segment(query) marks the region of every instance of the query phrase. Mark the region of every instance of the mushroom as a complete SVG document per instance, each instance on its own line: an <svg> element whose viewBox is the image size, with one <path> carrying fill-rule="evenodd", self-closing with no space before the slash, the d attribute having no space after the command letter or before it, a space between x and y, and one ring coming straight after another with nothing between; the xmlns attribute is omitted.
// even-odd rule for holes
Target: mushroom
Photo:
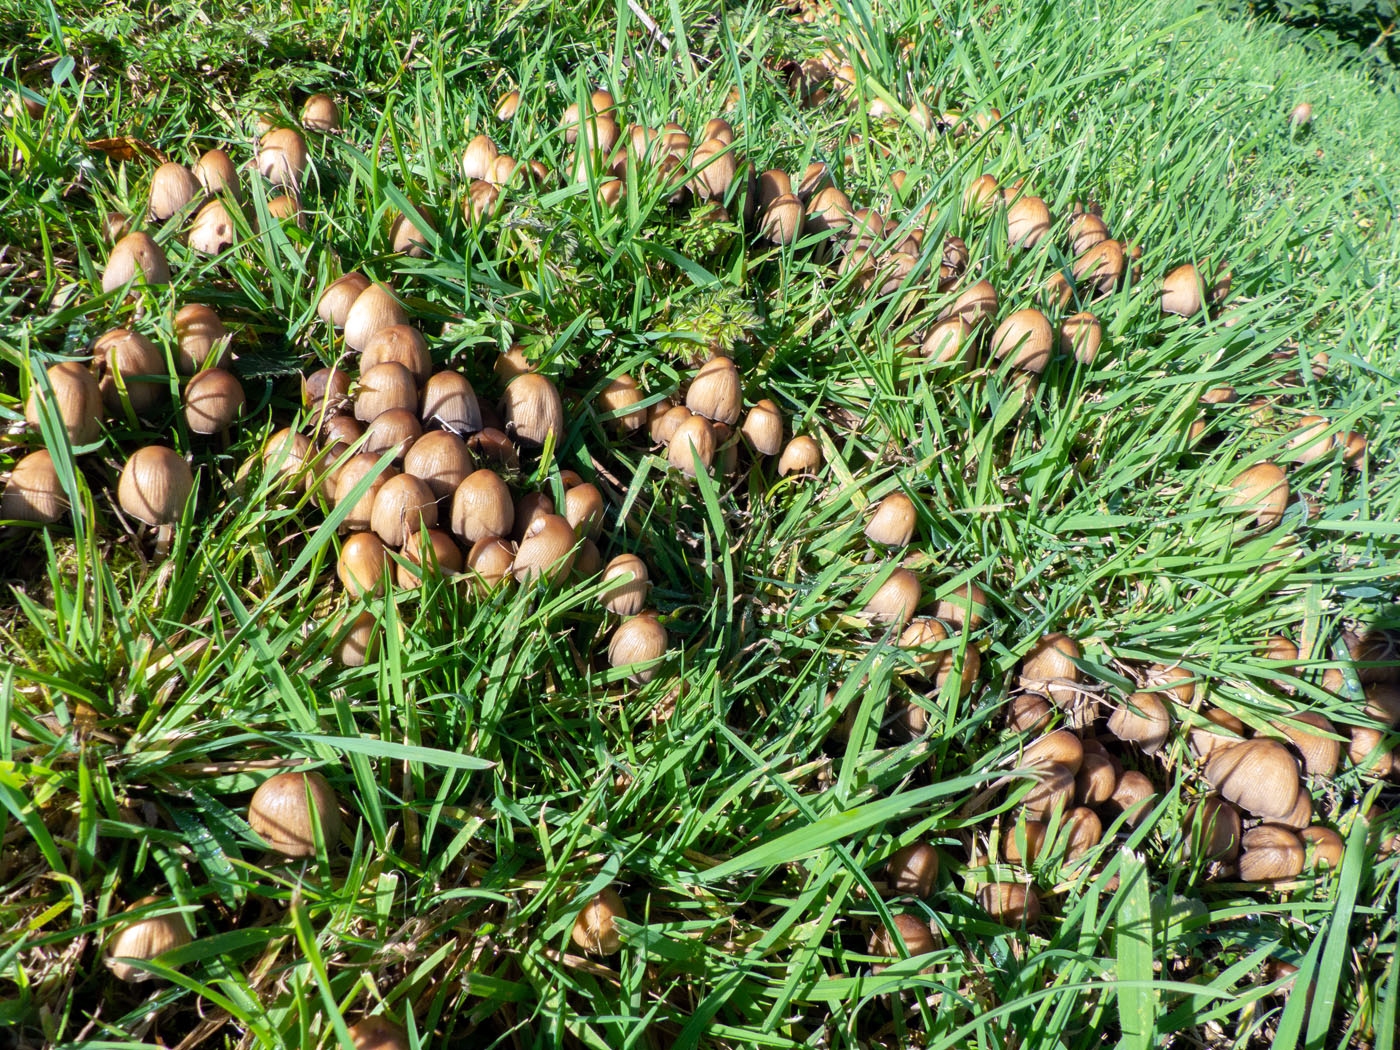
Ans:
<svg viewBox="0 0 1400 1050"><path fill-rule="evenodd" d="M103 273L102 286L104 294L119 290L139 277L148 285L169 284L170 272L166 255L159 245L145 232L137 231L122 237L113 247Z"/></svg>
<svg viewBox="0 0 1400 1050"><path fill-rule="evenodd" d="M773 401L766 398L756 403L750 410L744 420L741 432L756 454L766 456L776 455L782 449L783 429L783 420L781 412Z"/></svg>
<svg viewBox="0 0 1400 1050"><path fill-rule="evenodd" d="M415 420L418 403L417 388L412 373L400 363L389 361L375 366L362 373L355 395L354 416L364 422L371 422L383 413L392 410L412 410Z"/></svg>
<svg viewBox="0 0 1400 1050"><path fill-rule="evenodd" d="M26 455L17 462L0 496L0 519L36 522L46 524L57 522L68 509L68 503L50 453L45 448Z"/></svg>
<svg viewBox="0 0 1400 1050"><path fill-rule="evenodd" d="M338 799L327 780L320 772L282 772L263 782L255 791L249 804L248 821L252 831L274 850L290 857L312 857L317 853L317 827L328 849L333 849L339 839L342 825Z"/></svg>
<svg viewBox="0 0 1400 1050"><path fill-rule="evenodd" d="M771 243L782 246L791 246L795 244L802 233L805 216L803 203L793 193L786 193L777 197L764 208L759 228L760 235Z"/></svg>
<svg viewBox="0 0 1400 1050"><path fill-rule="evenodd" d="M356 299L372 285L369 279L359 272L350 272L331 282L324 290L318 299L317 312L322 321L338 329L345 327L352 307Z"/></svg>
<svg viewBox="0 0 1400 1050"><path fill-rule="evenodd" d="M1052 764L1060 764L1066 766L1072 774L1077 773L1082 764L1085 752L1083 741L1070 730L1060 729L1045 734L1024 748L1021 760L1022 764L1030 766Z"/></svg>
<svg viewBox="0 0 1400 1050"><path fill-rule="evenodd" d="M371 515L371 527L387 547L401 547L408 535L422 528L431 528L437 524L438 508L432 491L424 481L407 473L388 478L374 499Z"/></svg>
<svg viewBox="0 0 1400 1050"><path fill-rule="evenodd" d="M901 958L900 945L911 957L922 955L935 950L936 945L932 932L927 923L913 914L897 913L891 916L892 927L882 925L873 932L868 942L868 954L893 959Z"/></svg>
<svg viewBox="0 0 1400 1050"><path fill-rule="evenodd" d="M103 962L118 980L135 983L153 980L157 975L121 959L132 959L144 962L160 961L162 956L192 942L192 936L184 918L178 912L123 920L118 918L115 932L107 942L103 954ZM139 900L129 907L123 915L145 910L162 903L161 897L149 896Z"/></svg>
<svg viewBox="0 0 1400 1050"><path fill-rule="evenodd" d="M1246 727L1242 721L1228 712L1213 707L1204 709L1201 713L1209 725L1192 727L1189 736L1191 747L1202 760L1208 761L1217 750L1232 746L1240 741L1246 734Z"/></svg>
<svg viewBox="0 0 1400 1050"><path fill-rule="evenodd" d="M1028 308L1014 312L999 325L992 337L992 354L998 361L1010 357L1012 368L1038 374L1044 371L1049 362L1054 345L1054 334L1049 321L1040 310Z"/></svg>
<svg viewBox="0 0 1400 1050"><path fill-rule="evenodd" d="M343 588L353 597L377 596L383 593L389 560L384 544L374 532L356 532L348 538L342 546L337 566L337 576Z"/></svg>
<svg viewBox="0 0 1400 1050"><path fill-rule="evenodd" d="M190 224L186 243L192 251L210 255L217 255L234 246L236 232L232 216L222 200L216 198L208 201L197 211Z"/></svg>
<svg viewBox="0 0 1400 1050"><path fill-rule="evenodd" d="M177 372L182 375L192 375L202 369L219 365L228 341L228 332L217 314L209 307L203 304L191 303L184 306L176 313L173 323L176 340L175 363Z"/></svg>
<svg viewBox="0 0 1400 1050"><path fill-rule="evenodd" d="M629 674L632 681L642 685L654 678L657 672L656 664L666 653L669 643L667 631L654 611L644 611L623 621L614 632L609 644L608 655L609 665L613 668L638 668Z"/></svg>
<svg viewBox="0 0 1400 1050"><path fill-rule="evenodd" d="M277 187L294 191L299 186L308 166L309 156L304 137L293 128L276 128L263 135L257 151L257 165L260 172Z"/></svg>
<svg viewBox="0 0 1400 1050"><path fill-rule="evenodd" d="M386 464L380 473L373 477L365 491L351 504L350 499L362 480L374 473L381 455L365 452L361 452L349 458L341 467L335 478L335 505L349 504L349 508L340 525L341 531L364 532L371 529L372 513L375 500L385 483L399 473L392 464Z"/></svg>
<svg viewBox="0 0 1400 1050"><path fill-rule="evenodd" d="M894 892L925 898L931 896L935 887L939 869L938 851L928 842L917 840L896 851L889 859L886 866L887 881Z"/></svg>
<svg viewBox="0 0 1400 1050"><path fill-rule="evenodd" d="M122 469L118 485L118 502L125 513L158 530L158 553L163 555L168 550L175 524L179 522L194 485L193 475L187 462L171 449L161 446L147 446L133 453Z"/></svg>
<svg viewBox="0 0 1400 1050"><path fill-rule="evenodd" d="M474 543L467 555L466 564L474 579L472 590L478 595L484 594L513 579L512 572L514 549L507 541L497 537L483 537Z"/></svg>
<svg viewBox="0 0 1400 1050"><path fill-rule="evenodd" d="M615 924L617 918L627 919L627 910L620 896L610 887L605 887L586 902L576 918L572 931L572 939L577 946L590 954L610 955L621 949L621 938Z"/></svg>
<svg viewBox="0 0 1400 1050"><path fill-rule="evenodd" d="M1102 805L1112 798L1122 771L1121 764L1107 752L1097 740L1085 740L1083 747L1083 754L1080 767L1076 774L1076 799L1083 805Z"/></svg>
<svg viewBox="0 0 1400 1050"><path fill-rule="evenodd" d="M440 371L431 376L424 387L420 404L420 417L425 425L435 422L452 431L460 433L475 433L483 428L483 419L480 405L472 385L464 376L452 371Z"/></svg>
<svg viewBox="0 0 1400 1050"><path fill-rule="evenodd" d="M515 507L508 488L499 475L490 470L482 469L468 474L458 486L453 495L450 520L452 531L465 542L474 544L482 539L506 536L510 533L515 519Z"/></svg>
<svg viewBox="0 0 1400 1050"><path fill-rule="evenodd" d="M1249 882L1272 882L1290 879L1300 874L1304 867L1305 852L1302 842L1292 830L1273 824L1263 824L1245 831L1242 837L1243 851L1239 859L1239 872L1241 880Z"/></svg>
<svg viewBox="0 0 1400 1050"><path fill-rule="evenodd" d="M184 414L187 425L194 434L209 435L220 433L227 429L242 411L246 402L242 386L233 374L220 368L209 368L198 373L189 380L184 392Z"/></svg>
<svg viewBox="0 0 1400 1050"><path fill-rule="evenodd" d="M120 411L124 398L138 415L146 415L159 404L169 384L165 355L143 335L119 327L105 333L94 342L93 353L100 377L99 385L106 408L113 412Z"/></svg>
<svg viewBox="0 0 1400 1050"><path fill-rule="evenodd" d="M542 446L552 437L556 442L563 437L565 424L562 400L558 390L550 380L537 373L526 373L518 376L506 386L503 403L506 432L516 439L530 444Z"/></svg>
<svg viewBox="0 0 1400 1050"><path fill-rule="evenodd" d="M1208 796L1193 805L1184 818L1183 826L1187 834L1185 848L1187 857L1199 854L1206 859L1231 862L1238 856L1242 831L1241 815L1233 806L1216 796Z"/></svg>
<svg viewBox="0 0 1400 1050"><path fill-rule="evenodd" d="M874 544L892 547L906 547L912 539L917 520L917 513L914 502L902 492L893 492L879 502L864 529L865 536Z"/></svg>
<svg viewBox="0 0 1400 1050"><path fill-rule="evenodd" d="M1101 217L1091 212L1084 211L1075 216L1069 227L1070 255L1078 257L1110 237L1110 232Z"/></svg>
<svg viewBox="0 0 1400 1050"><path fill-rule="evenodd" d="M101 433L100 425L103 414L103 397L98 383L89 370L77 362L69 361L52 365L45 373L51 394L45 394L39 383L31 382L25 409L25 421L32 427L39 429L46 405L51 405L63 427L71 444L78 446L87 445L97 440Z"/></svg>
<svg viewBox="0 0 1400 1050"><path fill-rule="evenodd" d="M355 297L344 319L344 337L346 346L353 350L364 351L373 335L384 328L407 323L408 318L401 305L387 286L374 282Z"/></svg>
<svg viewBox="0 0 1400 1050"><path fill-rule="evenodd" d="M696 148L691 163L692 176L688 184L692 192L698 199L722 201L727 194L737 175L738 169L734 153L724 141L709 137Z"/></svg>
<svg viewBox="0 0 1400 1050"><path fill-rule="evenodd" d="M1108 722L1108 729L1121 740L1139 745L1146 754L1155 754L1166 741L1171 729L1171 719L1166 706L1158 694L1150 692L1135 692L1129 696L1123 704L1116 707Z"/></svg>
<svg viewBox="0 0 1400 1050"><path fill-rule="evenodd" d="M709 471L713 463L717 443L713 426L707 418L692 414L679 423L668 443L667 456L670 465L690 477L696 476L698 470Z"/></svg>
<svg viewBox="0 0 1400 1050"><path fill-rule="evenodd" d="M1077 641L1067 635L1057 632L1044 635L1034 644L1023 659L1019 685L1024 689L1045 694L1059 706L1065 709L1073 706L1080 693L1078 685L1080 674L1074 661L1083 657Z"/></svg>
<svg viewBox="0 0 1400 1050"><path fill-rule="evenodd" d="M963 197L963 214L974 215L991 211L1001 196L997 179L992 174L982 174L970 182L965 189Z"/></svg>
<svg viewBox="0 0 1400 1050"><path fill-rule="evenodd" d="M1008 239L1012 246L1033 247L1048 233L1051 221L1051 217L1047 206L1043 199L1033 196L1025 196L1016 200L1010 205L1007 214Z"/></svg>
<svg viewBox="0 0 1400 1050"><path fill-rule="evenodd" d="M465 565L461 550L446 532L436 529L428 529L409 535L406 539L401 552L404 560L397 563L395 571L398 585L406 589L418 588L429 574L436 574L450 576L461 573Z"/></svg>
<svg viewBox="0 0 1400 1050"><path fill-rule="evenodd" d="M598 411L605 416L605 421L624 433L637 430L647 422L647 410L635 408L644 399L633 376L625 374L609 381L599 394L597 400Z"/></svg>
<svg viewBox="0 0 1400 1050"><path fill-rule="evenodd" d="M1314 825L1301 830L1299 836L1311 858L1312 866L1329 868L1335 870L1339 868L1344 854L1344 843L1341 837L1336 831L1321 825Z"/></svg>
<svg viewBox="0 0 1400 1050"><path fill-rule="evenodd" d="M1125 268L1125 260L1123 246L1115 240L1107 239L1097 243L1076 258L1070 268L1075 285L1091 290L1093 297L1097 298L1111 294L1121 281Z"/></svg>
<svg viewBox="0 0 1400 1050"><path fill-rule="evenodd" d="M462 169L464 178L470 182L471 180L494 181L495 166L500 154L496 144L488 135L478 134L471 139L462 156Z"/></svg>
<svg viewBox="0 0 1400 1050"><path fill-rule="evenodd" d="M1047 820L1056 810L1067 810L1073 803L1075 788L1075 772L1068 766L1058 763L1051 763L1046 765L1036 766L1030 778L1034 781L1034 785L1021 801L1025 811L1032 819Z"/></svg>
<svg viewBox="0 0 1400 1050"><path fill-rule="evenodd" d="M1149 811L1151 800L1156 797L1155 787L1147 776L1140 772L1131 770L1123 772L1119 778L1109 802L1132 825L1138 825Z"/></svg>
<svg viewBox="0 0 1400 1050"><path fill-rule="evenodd" d="M605 588L599 595L599 600L609 612L624 617L637 615L644 608L650 585L648 568L639 556L632 554L621 554L610 561L604 571L602 581Z"/></svg>
<svg viewBox="0 0 1400 1050"><path fill-rule="evenodd" d="M405 1029L381 1015L366 1018L351 1026L347 1030L355 1050L410 1050L410 1042Z"/></svg>
<svg viewBox="0 0 1400 1050"><path fill-rule="evenodd" d="M451 499L460 485L474 469L473 459L465 443L450 431L433 431L415 441L404 457L404 473L415 476L426 482L434 497L441 502Z"/></svg>
<svg viewBox="0 0 1400 1050"><path fill-rule="evenodd" d="M1008 712L1008 725L1014 732L1042 732L1048 727L1052 719L1053 709L1044 697L1033 693L1024 693L1015 697Z"/></svg>
<svg viewBox="0 0 1400 1050"><path fill-rule="evenodd" d="M1068 831L1066 854L1067 859L1074 860L1084 855L1101 841L1103 836L1102 822L1097 814L1091 809L1085 806L1078 806L1068 813L1065 820L1065 825Z"/></svg>
<svg viewBox="0 0 1400 1050"><path fill-rule="evenodd" d="M429 233L435 229L424 214L420 211L415 220L401 213L395 217L390 228L389 235L392 253L405 254L412 258L425 258L430 248Z"/></svg>
<svg viewBox="0 0 1400 1050"><path fill-rule="evenodd" d="M820 447L814 439L806 435L796 435L788 442L779 459L778 470L780 477L792 474L807 475L814 474L820 469L823 459Z"/></svg>
<svg viewBox="0 0 1400 1050"><path fill-rule="evenodd" d="M1040 914L1039 898L1033 886L1005 882L988 884L977 892L977 902L992 920L1006 926L1029 926L1038 921Z"/></svg>
<svg viewBox="0 0 1400 1050"><path fill-rule="evenodd" d="M956 364L965 368L970 366L974 348L973 329L963 318L955 316L939 321L930 328L921 345L922 355L935 364Z"/></svg>
<svg viewBox="0 0 1400 1050"><path fill-rule="evenodd" d="M1275 726L1287 736L1302 756L1304 769L1309 774L1330 777L1334 775L1340 762L1341 743L1337 738L1337 730L1326 716L1314 711L1296 711L1288 714L1287 721L1276 722ZM1300 726L1307 726L1317 729L1317 733L1308 732Z"/></svg>
<svg viewBox="0 0 1400 1050"><path fill-rule="evenodd" d="M596 539L601 532L604 516L604 508L602 495L597 486L590 483L581 483L569 487L565 494L564 516L580 538Z"/></svg>
<svg viewBox="0 0 1400 1050"><path fill-rule="evenodd" d="M1254 739L1214 751L1206 765L1205 774L1208 781L1226 798L1249 812L1266 819L1275 819L1286 816L1294 809L1300 788L1297 763L1285 747L1277 741L1266 739Z"/></svg>
<svg viewBox="0 0 1400 1050"><path fill-rule="evenodd" d="M418 385L426 384L432 373L432 361L425 339L417 329L407 324L395 324L380 329L370 336L361 355L360 366L362 371L368 371L380 364L388 362L398 363L408 369Z"/></svg>
<svg viewBox="0 0 1400 1050"><path fill-rule="evenodd" d="M946 595L939 597L934 607L932 615L950 625L960 627L966 626L968 630L975 630L984 623L989 604L985 593L977 583L966 583L959 585Z"/></svg>
<svg viewBox="0 0 1400 1050"><path fill-rule="evenodd" d="M341 128L341 115L339 107L329 95L318 93L307 98L302 107L301 114L302 125L307 128L324 132L334 132Z"/></svg>
<svg viewBox="0 0 1400 1050"><path fill-rule="evenodd" d="M204 192L210 196L214 196L227 193L236 200L240 199L241 193L236 169L225 150L214 148L205 152L195 163L193 173Z"/></svg>
<svg viewBox="0 0 1400 1050"><path fill-rule="evenodd" d="M201 189L199 181L191 171L179 163L165 162L158 167L152 177L149 196L149 214L156 222L163 222L182 210L199 195Z"/></svg>
<svg viewBox="0 0 1400 1050"><path fill-rule="evenodd" d="M1087 312L1073 314L1060 323L1060 348L1062 353L1073 356L1081 365L1088 367L1094 363L1102 342L1102 327L1094 314Z"/></svg>
<svg viewBox="0 0 1400 1050"><path fill-rule="evenodd" d="M365 431L362 447L364 451L377 454L393 449L395 462L401 464L422 434L422 428L414 412L407 408L391 408L376 415Z"/></svg>
<svg viewBox="0 0 1400 1050"><path fill-rule="evenodd" d="M1188 263L1175 268L1167 274L1163 281L1160 304L1163 313L1190 317L1199 314L1203 308L1204 296L1204 287L1199 273L1194 265Z"/></svg>
<svg viewBox="0 0 1400 1050"><path fill-rule="evenodd" d="M497 118L502 121L511 121L517 113L521 102L520 91L511 90L500 97L497 101L494 111Z"/></svg>
<svg viewBox="0 0 1400 1050"><path fill-rule="evenodd" d="M267 442L261 457L265 473L275 483L288 485L291 493L299 493L305 490L308 482L307 471L312 453L310 438L287 427L272 434Z"/></svg>
<svg viewBox="0 0 1400 1050"><path fill-rule="evenodd" d="M526 528L515 555L513 570L516 581L523 583L542 578L551 583L566 578L572 569L577 538L572 527L566 519L557 514L547 513L536 516Z"/></svg>
<svg viewBox="0 0 1400 1050"><path fill-rule="evenodd" d="M907 625L917 609L921 593L921 587L918 577L911 571L902 567L896 567L879 587L867 602L862 611L865 617L875 622L896 624L901 627Z"/></svg>
<svg viewBox="0 0 1400 1050"><path fill-rule="evenodd" d="M736 366L729 357L715 356L706 361L697 372L691 383L686 396L686 408L695 415L702 416L712 421L733 425L738 423L742 409L742 386Z"/></svg>
<svg viewBox="0 0 1400 1050"><path fill-rule="evenodd" d="M1008 863L1028 868L1033 867L1045 844L1049 826L1045 821L1028 819L1023 815L1002 839L1002 855Z"/></svg>
<svg viewBox="0 0 1400 1050"><path fill-rule="evenodd" d="M1222 500L1222 506L1228 510L1240 513L1246 528L1251 522L1263 529L1274 528L1281 520L1289 499L1290 489L1284 471L1274 463L1265 461L1243 470L1228 483L1229 491Z"/></svg>

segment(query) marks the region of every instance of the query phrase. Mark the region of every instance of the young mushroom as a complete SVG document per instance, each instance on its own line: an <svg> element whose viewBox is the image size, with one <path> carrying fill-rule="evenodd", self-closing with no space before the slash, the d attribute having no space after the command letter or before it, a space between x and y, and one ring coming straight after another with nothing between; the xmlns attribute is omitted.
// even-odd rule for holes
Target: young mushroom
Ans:
<svg viewBox="0 0 1400 1050"><path fill-rule="evenodd" d="M245 394L236 376L220 368L209 368L198 373L188 381L183 396L185 421L191 432L202 435L212 435L224 432L242 412L245 404Z"/></svg>
<svg viewBox="0 0 1400 1050"><path fill-rule="evenodd" d="M864 529L865 536L873 544L898 548L907 546L912 540L917 521L917 512L914 502L902 492L894 492L882 499L876 506Z"/></svg>
<svg viewBox="0 0 1400 1050"><path fill-rule="evenodd" d="M908 625L918 606L921 594L921 584L916 574L903 567L896 567L879 587L867 602L862 611L862 615L873 622L894 624L902 628Z"/></svg>
<svg viewBox="0 0 1400 1050"><path fill-rule="evenodd" d="M184 917L176 912L160 915L150 915L125 921L118 919L116 931L106 943L103 953L103 963L118 980L135 983L153 980L156 975L139 966L121 960L130 959L145 962L160 961L167 953L191 943L192 937ZM138 900L122 914L134 913L161 903L161 898L150 896Z"/></svg>
<svg viewBox="0 0 1400 1050"><path fill-rule="evenodd" d="M626 619L617 627L609 643L608 655L609 665L614 668L636 667L629 677L635 682L642 685L654 678L657 672L656 664L666 653L669 643L667 631L654 611L645 611Z"/></svg>
<svg viewBox="0 0 1400 1050"><path fill-rule="evenodd" d="M0 496L0 520L28 521L46 524L57 522L68 509L68 503L50 453L46 449L27 454L17 462Z"/></svg>
<svg viewBox="0 0 1400 1050"><path fill-rule="evenodd" d="M161 446L148 446L134 452L122 469L118 485L118 502L123 512L158 530L157 554L162 557L168 552L175 524L179 522L194 485L193 475L187 462L171 449Z"/></svg>
<svg viewBox="0 0 1400 1050"><path fill-rule="evenodd" d="M320 772L278 773L259 785L251 798L248 814L249 826L271 849L290 857L313 857L317 851L318 831L328 850L333 850L339 839L342 825L339 801L329 783Z"/></svg>
<svg viewBox="0 0 1400 1050"><path fill-rule="evenodd" d="M886 864L886 873L889 886L893 892L923 898L931 896L935 887L939 870L938 851L926 841L918 840L894 852Z"/></svg>
<svg viewBox="0 0 1400 1050"><path fill-rule="evenodd" d="M627 918L627 910L620 896L610 887L605 887L586 902L576 917L571 936L574 943L585 952L597 955L611 955L620 950L622 941L614 920Z"/></svg>
<svg viewBox="0 0 1400 1050"><path fill-rule="evenodd" d="M1300 788L1297 763L1284 745L1274 740L1257 738L1214 751L1205 768L1206 778L1225 798L1251 813L1266 819L1275 819L1287 816L1296 805Z"/></svg>
<svg viewBox="0 0 1400 1050"><path fill-rule="evenodd" d="M45 372L50 394L45 394L38 382L32 382L25 407L25 421L38 431L45 408L51 405L72 445L89 445L100 437L104 407L101 389L89 370L77 362L69 361L53 365Z"/></svg>

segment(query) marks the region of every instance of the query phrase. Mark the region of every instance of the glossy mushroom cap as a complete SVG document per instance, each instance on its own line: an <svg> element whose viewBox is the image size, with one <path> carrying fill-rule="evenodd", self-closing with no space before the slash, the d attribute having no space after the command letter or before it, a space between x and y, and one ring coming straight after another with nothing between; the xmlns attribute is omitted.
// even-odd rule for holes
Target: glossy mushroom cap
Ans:
<svg viewBox="0 0 1400 1050"><path fill-rule="evenodd" d="M118 483L118 502L125 513L150 526L168 526L179 521L194 485L193 475L186 461L172 450L162 446L148 446L133 453L124 466Z"/></svg>
<svg viewBox="0 0 1400 1050"><path fill-rule="evenodd" d="M319 824L326 847L332 850L339 838L342 825L338 799L324 776L317 772L286 772L272 776L257 788L250 803L248 818L251 829L274 850L290 857L310 857L316 854L315 824Z"/></svg>

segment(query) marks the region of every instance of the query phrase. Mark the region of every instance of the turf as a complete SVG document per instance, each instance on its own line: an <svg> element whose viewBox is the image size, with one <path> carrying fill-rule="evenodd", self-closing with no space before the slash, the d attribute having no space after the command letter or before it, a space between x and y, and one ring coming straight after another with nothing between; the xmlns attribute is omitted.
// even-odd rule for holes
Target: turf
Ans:
<svg viewBox="0 0 1400 1050"><path fill-rule="evenodd" d="M77 512L52 528L6 526L0 604L0 1026L18 1046L333 1047L362 1014L387 1013L422 1047L807 1047L1394 1046L1400 976L1395 957L1399 865L1359 807L1393 805L1396 790L1345 761L1335 780L1312 783L1317 816L1347 840L1343 866L1271 889L1220 878L1180 853L1202 781L1185 732L1212 705L1258 729L1299 704L1349 725L1365 719L1341 632L1395 626L1400 522L1396 80L1211 7L1121 0L836 4L811 23L760 5L386 2L117 5L52 1L0 11L3 75L48 99L42 115L5 117L0 192L0 472L46 437ZM672 648L651 682L608 667L597 581L503 591L483 600L445 582L358 603L334 585L338 515L241 464L299 412L297 376L344 353L314 312L323 286L351 268L393 283L443 363L497 397L496 354L515 343L566 391L566 433L514 479L562 495L561 467L597 481L610 506L602 554L641 553ZM511 195L489 223L465 220L459 155L484 130L512 155L569 170L559 114L598 84L613 90L630 122L700 127L726 112L757 170L826 161L851 199L904 221L931 204L919 265L891 294L876 295L823 261L820 237L778 249L665 204L663 187L633 179L617 212L599 206L593 183ZM1114 823L1085 861L1048 849L1031 871L1045 914L1026 929L994 922L975 900L1015 819L1019 738L1004 726L1019 659L1051 630L1079 637L1095 694L1120 699L1146 663L1180 664L1199 678L1198 699L1160 760L1129 754L1159 782L1148 820ZM1039 193L1062 223L1076 200L1096 202L1113 234L1142 246L1141 275L1096 304L1106 343L1091 367L1059 355L1029 395L1005 366L955 374L907 351L940 307L938 243L955 233L1012 310L1073 261L1059 232L1032 252L1008 248L1004 214L965 215L963 187L984 171ZM249 412L227 443L189 435L176 413L111 418L96 446L73 451L52 428L23 427L23 400L46 366L124 323L169 346L175 305L210 303L230 325ZM340 135L309 135L314 159L300 226L268 220L269 188L244 170L251 210L229 252L202 258L158 226L175 277L131 302L101 291L107 212L142 218L155 154L189 163L214 144L250 161L258 112L289 124L310 91L332 92L346 116ZM594 401L608 379L627 371L659 402L714 350L734 354L750 402L767 396L824 452L817 475L780 477L772 465L686 482L644 440L620 441ZM919 682L910 653L856 616L891 564L861 533L871 504L900 490L921 508L905 563L922 577L926 604L971 580L990 595L988 624L941 645L959 663L976 644L981 668L969 695ZM305 862L277 860L246 824L250 792L286 762L322 770L349 816L345 839ZM154 440L170 441L198 467L198 489L164 561L112 497L124 455ZM120 910L152 893L189 919L195 941L150 967L163 981L118 984L100 958ZM1243 539L1219 503L1229 478L1265 458L1287 463L1293 498L1279 527ZM1173 266L1209 260L1233 271L1229 318L1163 318L1156 283ZM1368 438L1364 465L1290 462L1289 429L1309 411ZM853 96L802 106L785 67L833 48L861 56ZM580 906L611 883L627 905L619 954L591 957L569 938ZM938 845L943 872L927 901L887 893L886 858L920 837ZM867 938L898 911L933 923L934 950L884 967ZM358 669L332 659L347 618L368 607L379 623L379 657ZM989 118L986 133L927 132L915 104ZM392 254L388 229L399 212L425 233L425 259ZM1293 668L1257 655L1273 633L1299 645ZM1240 400L1203 410L1200 395L1228 383ZM1300 967L1291 993L1266 967L1270 958ZM507 89L523 95L513 122L492 116ZM1321 688L1326 668L1344 668L1345 689ZM1315 120L1295 128L1288 113L1306 100Z"/></svg>

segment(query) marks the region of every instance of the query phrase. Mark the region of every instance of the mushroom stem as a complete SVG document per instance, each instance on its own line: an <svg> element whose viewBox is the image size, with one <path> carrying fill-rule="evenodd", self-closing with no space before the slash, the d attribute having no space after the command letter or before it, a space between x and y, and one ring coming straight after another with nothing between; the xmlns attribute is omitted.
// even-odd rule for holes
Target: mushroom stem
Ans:
<svg viewBox="0 0 1400 1050"><path fill-rule="evenodd" d="M166 524L158 527L156 533L156 540L155 555L158 560L163 560L168 557L174 536L174 525Z"/></svg>

